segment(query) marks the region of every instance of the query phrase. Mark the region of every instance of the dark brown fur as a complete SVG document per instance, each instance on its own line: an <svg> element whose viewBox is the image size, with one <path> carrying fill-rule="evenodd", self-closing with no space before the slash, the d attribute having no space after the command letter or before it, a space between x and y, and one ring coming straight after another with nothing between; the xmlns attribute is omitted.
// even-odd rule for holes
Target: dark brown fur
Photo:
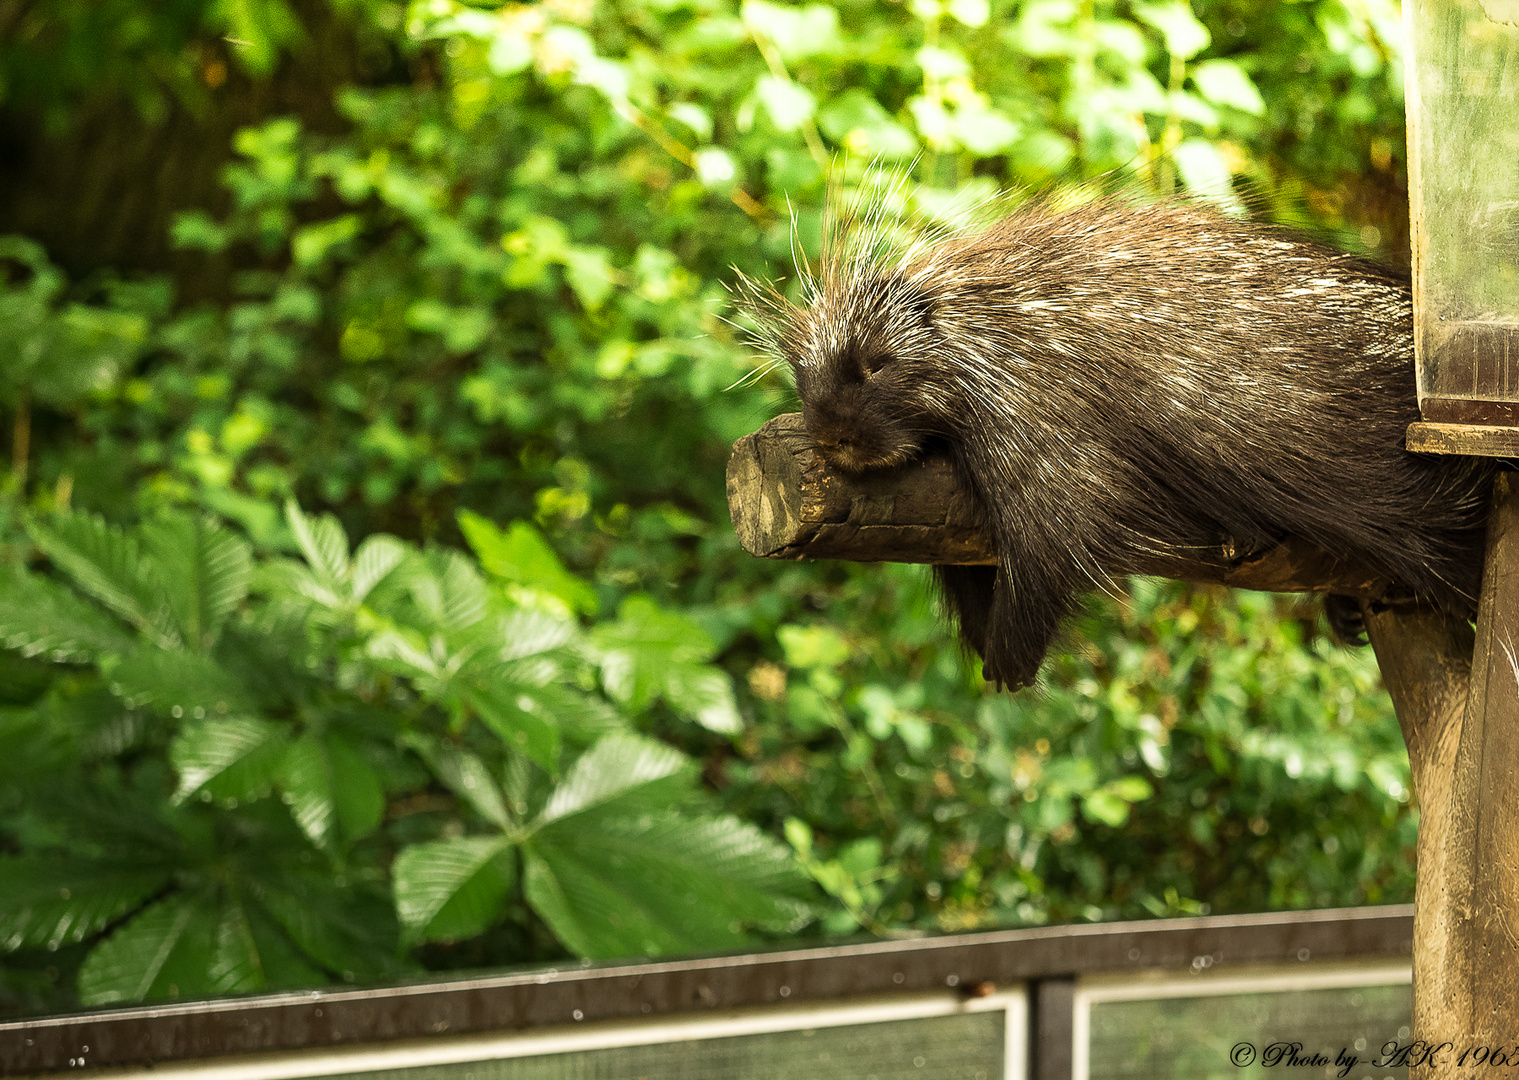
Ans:
<svg viewBox="0 0 1519 1080"><path fill-rule="evenodd" d="M1406 427L1416 419L1410 291L1406 277L1367 261L1189 204L1136 207L1105 200L1065 211L1030 205L983 231L884 258L878 245L835 234L803 308L763 297L756 306L777 351L792 366L808 429L832 464L854 472L896 464L940 439L974 490L1000 558L997 567L936 567L936 576L966 643L984 658L987 679L1017 687L1032 682L1053 637L1080 594L1102 587L1143 553L1198 551L1227 540L1250 551L1292 534L1382 573L1403 589L1453 612L1471 615L1480 575L1480 545L1492 464L1482 459L1418 456L1403 449Z"/></svg>

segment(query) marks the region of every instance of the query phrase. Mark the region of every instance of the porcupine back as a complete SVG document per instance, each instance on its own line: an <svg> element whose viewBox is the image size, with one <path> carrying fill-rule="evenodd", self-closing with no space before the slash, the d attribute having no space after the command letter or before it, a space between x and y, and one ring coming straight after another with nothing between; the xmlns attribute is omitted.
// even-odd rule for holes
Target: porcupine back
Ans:
<svg viewBox="0 0 1519 1080"><path fill-rule="evenodd" d="M1066 210L1030 204L984 230L888 254L889 245L835 231L804 308L770 303L773 341L793 369L807 427L831 463L854 472L896 464L919 452L929 438L945 440L975 496L999 557L998 567L941 567L935 572L966 643L984 657L988 680L1028 684L1073 601L1149 554L1198 552L1228 540L1248 552L1292 534L1385 575L1400 588L1454 612L1471 614L1480 577L1482 523L1493 464L1482 459L1418 456L1403 449L1406 426L1416 420L1410 287L1404 276L1361 259L1188 203L1133 207L1109 199Z"/></svg>

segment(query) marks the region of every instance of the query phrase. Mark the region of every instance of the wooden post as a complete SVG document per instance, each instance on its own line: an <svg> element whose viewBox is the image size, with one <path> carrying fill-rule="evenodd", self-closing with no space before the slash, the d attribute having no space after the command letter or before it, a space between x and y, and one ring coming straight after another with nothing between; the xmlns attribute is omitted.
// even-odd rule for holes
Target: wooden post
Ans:
<svg viewBox="0 0 1519 1080"><path fill-rule="evenodd" d="M1494 1072L1480 1047L1505 1054L1508 1072L1519 1060L1519 487L1513 474L1500 474L1495 487L1475 642L1463 715L1455 721L1451 699L1424 714L1427 727L1409 740L1411 757L1423 774L1415 939L1415 1037L1439 1045L1450 1043L1449 1051L1410 1072L1417 1080ZM1445 686L1459 682L1452 664Z"/></svg>

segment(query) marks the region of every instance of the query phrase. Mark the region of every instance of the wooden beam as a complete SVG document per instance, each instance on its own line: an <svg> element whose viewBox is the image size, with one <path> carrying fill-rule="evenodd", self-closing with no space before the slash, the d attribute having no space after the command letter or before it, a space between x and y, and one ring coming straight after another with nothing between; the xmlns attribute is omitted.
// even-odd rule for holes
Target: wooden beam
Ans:
<svg viewBox="0 0 1519 1080"><path fill-rule="evenodd" d="M945 456L926 457L893 470L854 475L831 469L814 447L797 414L785 414L735 443L727 472L727 494L734 525L744 549L757 556L781 559L838 559L867 562L883 561L956 565L993 564L996 560L990 541L981 529L977 507ZM1119 572L1155 575L1257 590L1335 592L1371 599L1382 596L1386 585L1376 574L1338 560L1312 545L1290 538L1264 551L1240 551L1227 544L1192 557L1139 559Z"/></svg>

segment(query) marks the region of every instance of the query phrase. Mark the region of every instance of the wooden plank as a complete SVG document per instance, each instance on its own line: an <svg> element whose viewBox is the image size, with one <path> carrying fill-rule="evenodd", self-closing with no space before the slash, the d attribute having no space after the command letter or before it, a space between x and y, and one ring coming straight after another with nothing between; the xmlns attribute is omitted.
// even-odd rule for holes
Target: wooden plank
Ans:
<svg viewBox="0 0 1519 1080"><path fill-rule="evenodd" d="M1433 422L1420 422L1409 425L1406 435L1406 448L1412 452L1503 457L1519 457L1519 427L1491 426Z"/></svg>
<svg viewBox="0 0 1519 1080"><path fill-rule="evenodd" d="M831 558L865 562L884 561L954 565L984 565L996 562L989 539L981 529L978 508L945 456L927 457L889 471L852 475L831 470L814 448L798 414L786 414L736 442L727 473L727 497L735 529L745 550L757 556L782 559ZM1242 550L1229 543L1190 556L1138 559L1118 572L1156 575L1265 591L1321 591L1373 598L1382 595L1386 585L1374 573L1336 559L1319 548L1290 537L1264 550Z"/></svg>

